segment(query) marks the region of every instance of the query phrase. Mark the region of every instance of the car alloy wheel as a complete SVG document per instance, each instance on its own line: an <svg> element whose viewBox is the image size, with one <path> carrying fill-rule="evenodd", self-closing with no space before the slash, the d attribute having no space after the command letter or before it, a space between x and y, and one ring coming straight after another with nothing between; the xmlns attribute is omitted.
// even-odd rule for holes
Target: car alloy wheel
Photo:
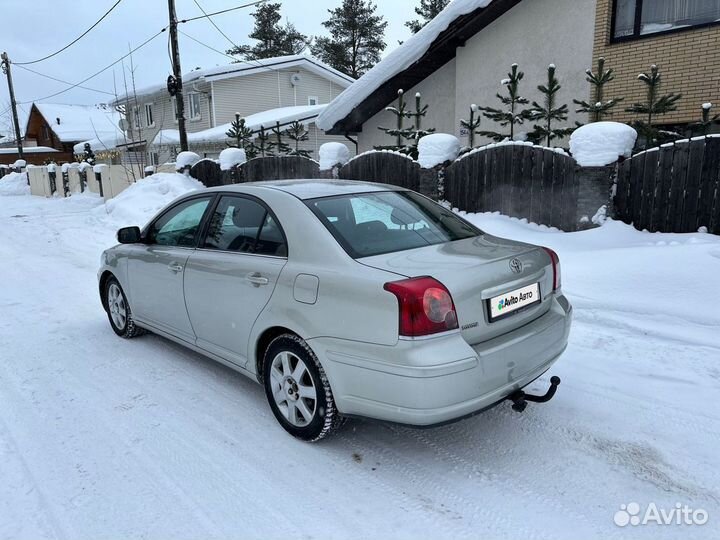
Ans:
<svg viewBox="0 0 720 540"><path fill-rule="evenodd" d="M289 423L296 427L306 427L311 423L316 413L318 404L316 387L304 361L294 354L288 351L282 351L275 356L272 362L270 371L272 395L277 407Z"/></svg>
<svg viewBox="0 0 720 540"><path fill-rule="evenodd" d="M122 332L125 330L127 323L127 308L124 297L119 287L116 283L111 283L108 289L107 299L108 309L113 324L118 331Z"/></svg>

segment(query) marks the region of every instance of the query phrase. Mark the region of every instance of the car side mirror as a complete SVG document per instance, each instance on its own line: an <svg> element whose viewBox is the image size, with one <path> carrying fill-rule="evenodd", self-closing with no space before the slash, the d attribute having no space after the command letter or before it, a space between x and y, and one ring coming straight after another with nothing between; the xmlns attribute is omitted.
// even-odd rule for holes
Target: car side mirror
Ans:
<svg viewBox="0 0 720 540"><path fill-rule="evenodd" d="M130 227L125 227L118 230L117 235L117 239L120 244L135 244L141 242L141 232L140 228L136 226Z"/></svg>

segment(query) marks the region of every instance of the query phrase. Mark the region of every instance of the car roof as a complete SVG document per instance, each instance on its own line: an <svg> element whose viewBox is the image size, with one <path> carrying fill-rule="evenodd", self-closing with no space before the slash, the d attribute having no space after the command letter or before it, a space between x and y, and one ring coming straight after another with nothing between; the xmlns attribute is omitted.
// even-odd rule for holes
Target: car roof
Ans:
<svg viewBox="0 0 720 540"><path fill-rule="evenodd" d="M298 179L294 180L285 180L254 182L221 186L211 190L242 192L243 187L248 186L273 189L288 193L302 200L350 194L386 191L405 191L405 188L384 184L360 181L328 179Z"/></svg>

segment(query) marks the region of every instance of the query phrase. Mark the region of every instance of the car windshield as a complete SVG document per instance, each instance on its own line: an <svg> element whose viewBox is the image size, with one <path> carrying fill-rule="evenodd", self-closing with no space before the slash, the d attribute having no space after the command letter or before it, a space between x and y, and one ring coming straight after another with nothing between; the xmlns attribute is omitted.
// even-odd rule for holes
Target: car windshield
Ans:
<svg viewBox="0 0 720 540"><path fill-rule="evenodd" d="M358 258L400 251L459 240L477 236L481 231L445 208L416 193L405 191L389 191L385 192L360 193L307 200L306 203L325 225L350 256Z"/></svg>

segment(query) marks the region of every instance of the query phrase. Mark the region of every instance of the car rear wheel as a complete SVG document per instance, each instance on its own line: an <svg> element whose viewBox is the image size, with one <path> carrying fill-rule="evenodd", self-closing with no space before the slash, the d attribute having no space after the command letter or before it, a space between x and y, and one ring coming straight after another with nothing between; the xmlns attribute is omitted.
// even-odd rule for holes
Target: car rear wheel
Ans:
<svg viewBox="0 0 720 540"><path fill-rule="evenodd" d="M303 340L293 334L285 334L278 337L271 342L265 353L263 365L263 380L268 401L277 420L286 431L297 438L311 442L317 441L327 436L342 425L343 419L337 410L327 377L315 354Z"/></svg>
<svg viewBox="0 0 720 540"><path fill-rule="evenodd" d="M132 338L143 334L146 332L137 326L134 321L131 309L124 292L118 281L114 278L109 278L105 285L105 305L111 327L116 334L124 338Z"/></svg>

